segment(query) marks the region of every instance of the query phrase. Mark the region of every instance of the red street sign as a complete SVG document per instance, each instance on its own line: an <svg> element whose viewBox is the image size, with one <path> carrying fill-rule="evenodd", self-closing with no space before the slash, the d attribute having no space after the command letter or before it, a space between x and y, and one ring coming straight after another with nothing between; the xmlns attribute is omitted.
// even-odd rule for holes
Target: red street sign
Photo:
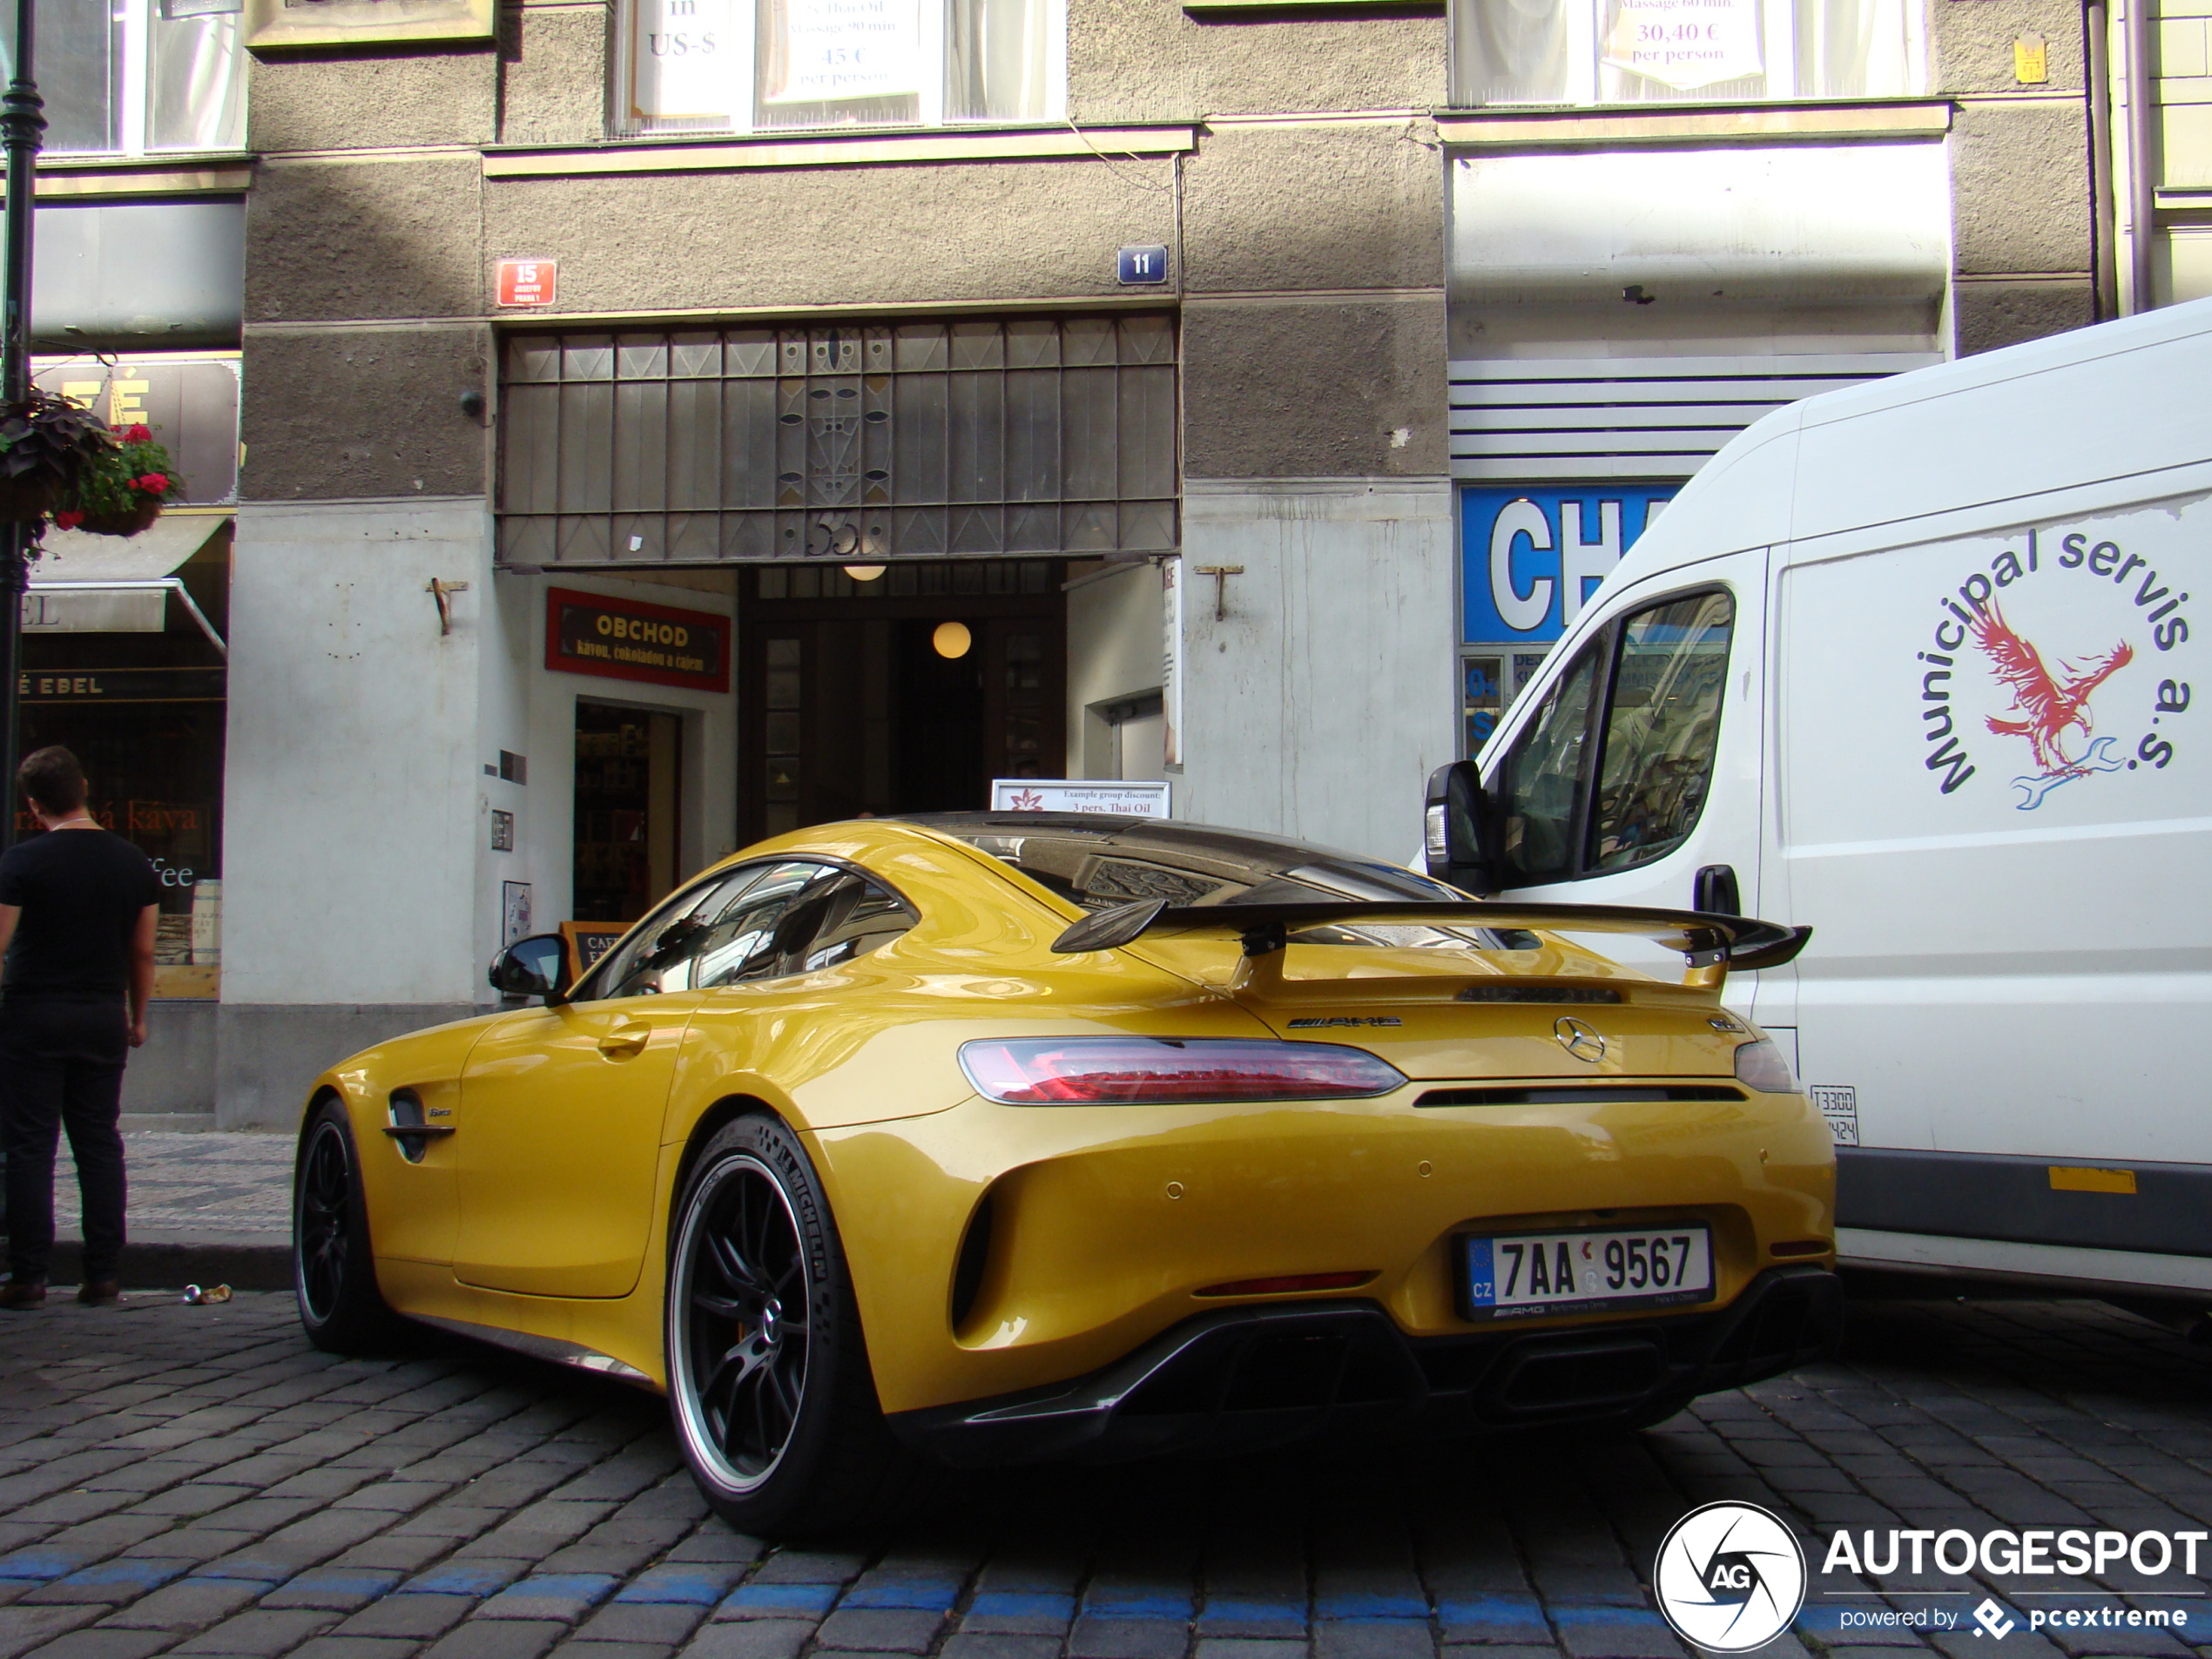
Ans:
<svg viewBox="0 0 2212 1659"><path fill-rule="evenodd" d="M549 260L503 259L496 263L496 297L497 305L503 307L550 306L556 301L557 262Z"/></svg>

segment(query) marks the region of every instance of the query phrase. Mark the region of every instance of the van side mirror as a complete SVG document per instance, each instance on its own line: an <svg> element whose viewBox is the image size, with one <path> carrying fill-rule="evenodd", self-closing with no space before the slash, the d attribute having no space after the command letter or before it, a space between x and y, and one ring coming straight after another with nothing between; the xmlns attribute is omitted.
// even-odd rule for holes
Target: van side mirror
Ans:
<svg viewBox="0 0 2212 1659"><path fill-rule="evenodd" d="M489 976L491 988L507 996L543 998L549 1007L566 1002L569 986L568 957L564 942L557 934L528 936L502 950L491 965Z"/></svg>
<svg viewBox="0 0 2212 1659"><path fill-rule="evenodd" d="M1484 846L1488 806L1479 772L1472 760L1460 760L1438 768L1428 782L1424 819L1426 868L1430 876L1480 896L1498 890Z"/></svg>

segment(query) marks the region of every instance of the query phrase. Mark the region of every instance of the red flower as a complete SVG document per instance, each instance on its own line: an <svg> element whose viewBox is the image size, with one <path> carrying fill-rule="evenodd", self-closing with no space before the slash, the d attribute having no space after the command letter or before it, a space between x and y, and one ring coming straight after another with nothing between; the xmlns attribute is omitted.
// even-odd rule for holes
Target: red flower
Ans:
<svg viewBox="0 0 2212 1659"><path fill-rule="evenodd" d="M133 424L124 431L123 441L126 442L151 442L152 435L149 428L143 424Z"/></svg>
<svg viewBox="0 0 2212 1659"><path fill-rule="evenodd" d="M64 509L55 513L54 521L57 528L65 530L74 529L84 521L84 514L80 511Z"/></svg>
<svg viewBox="0 0 2212 1659"><path fill-rule="evenodd" d="M132 487L144 492L155 495L165 494L170 486L170 482L166 475L158 473L148 473L131 481Z"/></svg>

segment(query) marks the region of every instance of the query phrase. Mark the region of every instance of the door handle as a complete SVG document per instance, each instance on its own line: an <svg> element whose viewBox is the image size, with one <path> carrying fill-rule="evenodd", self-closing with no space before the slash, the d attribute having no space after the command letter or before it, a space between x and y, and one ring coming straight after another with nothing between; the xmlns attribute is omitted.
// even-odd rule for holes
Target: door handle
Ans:
<svg viewBox="0 0 2212 1659"><path fill-rule="evenodd" d="M1719 864L1703 867L1696 871L1693 883L1692 908L1711 914L1739 915L1743 914L1737 878L1731 866Z"/></svg>
<svg viewBox="0 0 2212 1659"><path fill-rule="evenodd" d="M625 1059L641 1054L650 1042L652 1033L651 1026L627 1028L610 1033L598 1040L597 1046L602 1054L611 1059Z"/></svg>

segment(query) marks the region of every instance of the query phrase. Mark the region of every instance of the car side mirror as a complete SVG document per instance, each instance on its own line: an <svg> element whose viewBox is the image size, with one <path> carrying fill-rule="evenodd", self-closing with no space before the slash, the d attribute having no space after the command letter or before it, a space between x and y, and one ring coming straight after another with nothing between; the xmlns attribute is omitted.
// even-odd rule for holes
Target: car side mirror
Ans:
<svg viewBox="0 0 2212 1659"><path fill-rule="evenodd" d="M1472 760L1460 760L1437 769L1428 782L1424 819L1426 868L1431 876L1481 897L1498 889L1484 846L1488 804L1479 771Z"/></svg>
<svg viewBox="0 0 2212 1659"><path fill-rule="evenodd" d="M491 964L489 977L492 988L509 997L541 997L549 1007L566 1002L569 986L568 955L563 940L556 934L527 937L503 949Z"/></svg>

